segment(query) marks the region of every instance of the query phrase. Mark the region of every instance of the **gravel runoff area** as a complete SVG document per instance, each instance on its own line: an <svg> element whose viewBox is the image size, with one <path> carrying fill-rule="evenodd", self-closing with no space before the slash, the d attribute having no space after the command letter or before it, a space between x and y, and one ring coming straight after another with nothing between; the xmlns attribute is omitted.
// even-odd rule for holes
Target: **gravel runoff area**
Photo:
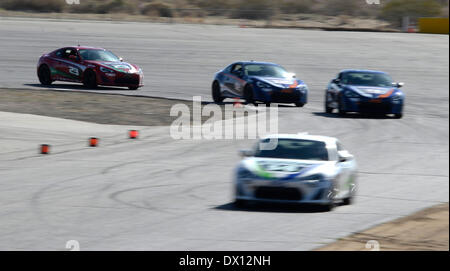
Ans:
<svg viewBox="0 0 450 271"><path fill-rule="evenodd" d="M187 105L192 112L193 101L157 98L96 93L61 91L14 89L0 89L0 111L38 115L68 119L83 121L101 124L152 126L168 126L179 116L170 116L170 111L173 105L182 104ZM233 107L236 112L244 109L238 107ZM203 117L203 121L207 120L211 117ZM222 119L226 116L223 114Z"/></svg>
<svg viewBox="0 0 450 271"><path fill-rule="evenodd" d="M403 218L371 228L367 230L339 240L331 244L318 249L320 251L357 251L377 249L384 251L412 250L421 251L425 251L429 250L436 251L449 251L449 204L447 203L432 207Z"/></svg>

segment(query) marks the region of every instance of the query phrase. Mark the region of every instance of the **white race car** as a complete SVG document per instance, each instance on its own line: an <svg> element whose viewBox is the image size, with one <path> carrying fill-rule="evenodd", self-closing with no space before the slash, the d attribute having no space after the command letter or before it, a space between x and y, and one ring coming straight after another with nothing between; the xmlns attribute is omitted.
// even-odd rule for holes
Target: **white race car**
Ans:
<svg viewBox="0 0 450 271"><path fill-rule="evenodd" d="M332 210L336 203L351 204L356 191L356 163L354 158L342 145L336 138L303 134L295 135L273 135L263 138L250 150L244 150L240 152L244 158L238 165L235 175L235 203L239 208L249 201L304 203L318 204L324 207L326 211Z"/></svg>

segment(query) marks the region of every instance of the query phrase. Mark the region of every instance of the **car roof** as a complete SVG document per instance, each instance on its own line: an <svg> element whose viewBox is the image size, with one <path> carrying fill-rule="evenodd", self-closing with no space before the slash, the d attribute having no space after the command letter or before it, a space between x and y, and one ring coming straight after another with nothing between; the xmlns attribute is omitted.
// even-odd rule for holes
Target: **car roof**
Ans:
<svg viewBox="0 0 450 271"><path fill-rule="evenodd" d="M254 64L269 65L281 66L279 64L268 62L251 61L250 61L239 61L232 64L242 63L243 65Z"/></svg>
<svg viewBox="0 0 450 271"><path fill-rule="evenodd" d="M261 138L261 140L270 139L288 139L307 140L323 142L328 146L331 145L335 145L338 140L337 138L327 136L315 135L311 135L304 133L301 133L297 134L276 134L268 135L264 137Z"/></svg>
<svg viewBox="0 0 450 271"><path fill-rule="evenodd" d="M103 48L96 47L82 46L75 46L76 49L81 50L87 49L98 50L106 50Z"/></svg>
<svg viewBox="0 0 450 271"><path fill-rule="evenodd" d="M370 70L354 69L344 69L346 70L342 70L341 73L353 72L357 72L372 73L387 74L386 72L374 70Z"/></svg>
<svg viewBox="0 0 450 271"><path fill-rule="evenodd" d="M56 50L56 51L67 48L74 48L78 50L83 50L87 49L96 50L105 50L104 48L94 47L85 46L81 46L77 45L78 46L69 46L60 48Z"/></svg>

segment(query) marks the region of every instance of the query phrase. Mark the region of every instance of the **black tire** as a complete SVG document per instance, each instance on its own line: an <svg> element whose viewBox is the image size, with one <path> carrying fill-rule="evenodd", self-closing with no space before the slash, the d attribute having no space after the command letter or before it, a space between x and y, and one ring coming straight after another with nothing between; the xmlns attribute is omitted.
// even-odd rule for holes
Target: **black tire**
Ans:
<svg viewBox="0 0 450 271"><path fill-rule="evenodd" d="M343 109L342 101L341 97L339 97L338 113L341 116L345 116L347 113L348 112Z"/></svg>
<svg viewBox="0 0 450 271"><path fill-rule="evenodd" d="M253 89L251 85L246 85L244 91L244 98L247 104L254 104L255 106L257 105L255 99L254 101L254 96Z"/></svg>
<svg viewBox="0 0 450 271"><path fill-rule="evenodd" d="M353 202L353 197L349 196L351 197L345 198L343 200L343 205L351 205Z"/></svg>
<svg viewBox="0 0 450 271"><path fill-rule="evenodd" d="M94 89L97 88L97 81L95 72L91 70L87 70L84 75L83 83L86 88Z"/></svg>
<svg viewBox="0 0 450 271"><path fill-rule="evenodd" d="M38 76L39 80L42 85L50 85L52 84L51 73L49 67L46 65L41 65L38 70Z"/></svg>
<svg viewBox="0 0 450 271"><path fill-rule="evenodd" d="M134 87L128 87L129 90L136 90L140 87L136 86L132 86Z"/></svg>
<svg viewBox="0 0 450 271"><path fill-rule="evenodd" d="M212 85L212 93L213 101L216 103L222 103L224 99L221 95L220 85L218 81L214 81Z"/></svg>
<svg viewBox="0 0 450 271"><path fill-rule="evenodd" d="M296 108L297 107L301 107L299 108L304 107L305 104L303 103L297 102L299 103L295 103Z"/></svg>
<svg viewBox="0 0 450 271"><path fill-rule="evenodd" d="M399 114L394 114L394 118L399 119L403 118L403 114L401 113L397 113Z"/></svg>
<svg viewBox="0 0 450 271"><path fill-rule="evenodd" d="M333 108L328 106L328 93L326 93L325 98L325 111L328 115L329 114L333 113Z"/></svg>

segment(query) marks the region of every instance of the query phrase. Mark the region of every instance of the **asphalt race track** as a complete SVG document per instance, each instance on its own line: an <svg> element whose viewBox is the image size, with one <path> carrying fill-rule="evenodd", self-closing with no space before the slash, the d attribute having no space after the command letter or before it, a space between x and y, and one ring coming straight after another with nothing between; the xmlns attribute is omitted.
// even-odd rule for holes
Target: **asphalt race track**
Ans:
<svg viewBox="0 0 450 271"><path fill-rule="evenodd" d="M78 240L83 250L309 250L349 234L449 200L449 40L447 35L344 32L240 28L233 26L188 25L89 22L15 19L0 18L0 87L41 89L35 74L35 64L41 54L63 46L77 44L105 47L143 68L146 75L146 85L142 90L102 89L98 92L190 99L195 95L202 95L204 100L210 100L210 84L214 72L232 61L253 59L277 62L295 73L310 85L310 102L305 108L281 107L279 114L279 131L285 133L307 132L338 137L356 157L359 165L359 190L355 205L337 207L333 212L325 213L306 207L261 206L236 210L231 204L233 168L239 159L236 151L249 145L249 141L172 140L166 127L131 127L94 124L36 116L0 112L0 250L64 250L67 240ZM386 70L397 80L404 82L407 99L404 118L339 117L322 113L325 84L340 70L345 68L363 68ZM48 156L37 155L37 146L42 143L51 143L53 153ZM126 140L126 131L131 128L141 129L142 137L136 141ZM100 148L88 148L86 139L91 136L101 137ZM69 84L57 83L54 89L86 91Z"/></svg>

